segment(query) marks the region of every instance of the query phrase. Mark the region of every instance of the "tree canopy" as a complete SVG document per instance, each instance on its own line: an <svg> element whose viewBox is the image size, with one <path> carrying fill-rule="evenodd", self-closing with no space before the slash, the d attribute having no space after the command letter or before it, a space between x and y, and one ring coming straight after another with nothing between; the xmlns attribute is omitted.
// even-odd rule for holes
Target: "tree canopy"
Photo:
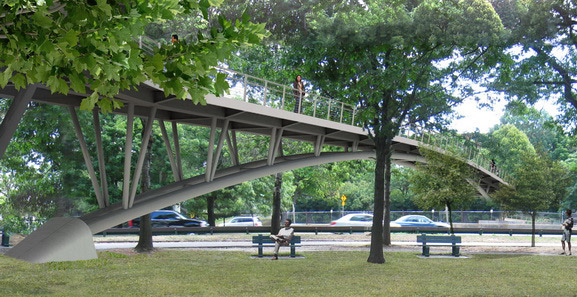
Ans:
<svg viewBox="0 0 577 297"><path fill-rule="evenodd" d="M451 211L457 207L462 207L471 202L476 194L476 190L472 184L476 179L474 170L456 155L449 152L440 153L424 147L420 148L421 155L425 156L426 163L418 166L416 173L411 178L411 187L415 195L415 203L424 209L442 209L447 208L449 212L450 231L454 234Z"/></svg>
<svg viewBox="0 0 577 297"><path fill-rule="evenodd" d="M230 56L233 51L244 46L257 43L266 35L264 24L251 23L247 15L233 22L220 17L217 24L200 33L193 39L183 39L175 46L165 43L159 46L148 44L148 48L140 46L139 38L144 35L145 26L151 23L157 23L187 15L200 15L207 23L209 7L221 4L222 0L208 0L198 1L190 0L170 1L117 0L112 4L104 0L81 1L77 0L4 1L0 9L0 68L4 69L0 77L0 87L4 87L11 81L18 90L30 84L43 83L53 91L67 94L70 90L90 96L82 102L82 108L91 109L96 103L105 112L121 106L120 102L113 99L120 91L135 87L145 81L150 80L159 85L167 94L182 98L190 97L194 102L204 102L204 95L211 93L219 95L228 89L224 74L217 74L213 67Z"/></svg>

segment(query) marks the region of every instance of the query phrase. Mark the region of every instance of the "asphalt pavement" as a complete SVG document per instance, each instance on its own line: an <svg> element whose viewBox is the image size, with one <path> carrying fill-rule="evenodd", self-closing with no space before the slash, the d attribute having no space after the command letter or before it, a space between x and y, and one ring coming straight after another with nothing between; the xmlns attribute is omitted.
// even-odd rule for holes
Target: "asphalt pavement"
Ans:
<svg viewBox="0 0 577 297"><path fill-rule="evenodd" d="M172 242L163 241L159 242L154 242L154 248L246 248L254 248L252 241L200 241ZM310 247L322 250L324 248L330 249L335 247L352 248L369 248L370 241L303 241L300 245L304 248ZM510 243L490 242L463 242L460 246L467 247L531 247L530 242L514 242ZM95 242L96 250L123 249L134 248L137 242ZM392 242L392 247L420 247L420 244L413 242ZM537 247L559 247L560 243L536 243Z"/></svg>

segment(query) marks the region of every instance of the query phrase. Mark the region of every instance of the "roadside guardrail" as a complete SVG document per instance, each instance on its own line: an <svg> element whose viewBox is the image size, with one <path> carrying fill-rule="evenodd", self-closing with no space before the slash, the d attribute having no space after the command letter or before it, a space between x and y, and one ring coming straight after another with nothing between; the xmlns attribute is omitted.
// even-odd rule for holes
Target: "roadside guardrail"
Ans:
<svg viewBox="0 0 577 297"><path fill-rule="evenodd" d="M197 234L234 233L244 233L248 234L255 233L270 233L270 226L236 226L232 227L169 227L153 228L153 235L174 235ZM371 227L357 226L337 227L322 225L307 225L305 226L293 226L295 233L359 233L371 232ZM459 228L454 228L455 233L466 233L483 235L484 234L507 234L512 236L514 234L532 234L532 228L497 228L475 227L461 227ZM431 227L391 227L391 232L406 233L449 233L449 229L445 228ZM139 228L112 228L97 234L102 236L128 234L139 234ZM536 228L535 233L540 236L545 235L558 235L562 234L561 228Z"/></svg>

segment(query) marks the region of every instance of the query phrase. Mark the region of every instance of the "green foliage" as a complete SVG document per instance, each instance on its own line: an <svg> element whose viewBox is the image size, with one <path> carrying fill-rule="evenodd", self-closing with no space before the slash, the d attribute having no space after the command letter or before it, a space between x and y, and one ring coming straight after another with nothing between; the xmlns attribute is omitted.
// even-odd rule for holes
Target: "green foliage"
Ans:
<svg viewBox="0 0 577 297"><path fill-rule="evenodd" d="M475 174L472 168L462 160L454 155L441 153L422 147L420 151L426 159L426 163L417 166L417 171L411 177L411 188L415 195L415 202L424 209L444 209L446 205L453 206L464 206L473 199L476 193L475 188L469 183L475 179Z"/></svg>
<svg viewBox="0 0 577 297"><path fill-rule="evenodd" d="M555 121L551 116L544 111L539 111L534 108L527 106L521 102L514 101L509 103L505 112L501 119L501 125L513 124L518 129L526 134L530 142L538 152L546 152L553 160L563 160L567 158L571 150L572 142L571 138L566 136L560 124Z"/></svg>
<svg viewBox="0 0 577 297"><path fill-rule="evenodd" d="M510 33L503 48L508 57L503 59L495 70L495 75L487 80L486 84L490 89L505 93L510 98L522 100L532 104L544 98L558 98L561 108L566 112L563 116L565 123L572 128L577 112L577 99L574 88L576 71L577 40L574 35L576 17L575 8L575 1L555 0L549 1L527 0L525 1L491 1Z"/></svg>
<svg viewBox="0 0 577 297"><path fill-rule="evenodd" d="M120 107L120 103L113 99L120 91L129 89L149 80L159 85L168 94L174 95L181 99L189 97L196 103L203 103L206 93L221 95L229 88L218 76L215 83L211 77L216 75L214 67L240 48L257 43L267 35L263 24L253 24L245 17L233 22L220 17L218 23L210 27L209 32L200 34L193 40L182 39L177 45L162 44L159 48L153 46L152 51L139 48L138 38L144 34L144 27L150 23L159 23L185 16L202 16L202 23L208 22L208 10L213 5L217 5L222 1L165 0L157 1L119 0L110 5L107 1L99 0L87 6L85 1L69 0L65 1L6 1L0 8L0 20L3 24L0 34L0 68L5 68L0 76L0 86L4 87L12 80L18 89L34 83L45 83L51 91L66 94L71 90L82 93L91 95L83 101L82 109L91 109L96 103L104 112Z"/></svg>
<svg viewBox="0 0 577 297"><path fill-rule="evenodd" d="M526 155L535 155L536 151L525 133L524 133L511 124L503 125L497 130L491 133L491 137L494 144L488 147L491 151L491 159L495 159L497 168L506 170L515 174L521 163L519 161Z"/></svg>
<svg viewBox="0 0 577 297"><path fill-rule="evenodd" d="M417 166L418 170L411 178L411 188L415 195L415 203L424 209L443 209L447 206L451 217L451 212L455 207L464 206L472 201L476 193L476 190L471 183L475 182L475 173L469 165L457 156L448 152L442 153L422 147L419 150L426 159L426 164ZM452 219L450 219L451 227L451 233L453 230Z"/></svg>
<svg viewBox="0 0 577 297"><path fill-rule="evenodd" d="M493 196L496 201L502 205L503 209L530 212L550 210L551 209L557 210L561 201L565 196L565 190L569 184L566 170L557 163L552 162L546 158L538 155L524 154L520 160L520 164L515 173L515 179L510 187L504 186L499 189Z"/></svg>

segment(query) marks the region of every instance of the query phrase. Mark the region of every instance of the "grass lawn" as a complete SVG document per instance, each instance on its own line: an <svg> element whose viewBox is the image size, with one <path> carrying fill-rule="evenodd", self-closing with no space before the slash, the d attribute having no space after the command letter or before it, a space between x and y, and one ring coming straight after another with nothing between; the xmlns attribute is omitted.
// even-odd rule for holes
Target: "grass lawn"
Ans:
<svg viewBox="0 0 577 297"><path fill-rule="evenodd" d="M171 250L145 255L125 255L109 252L99 252L99 259L89 261L31 264L0 256L0 296L577 296L577 257L520 255L470 255L469 259L439 258L424 259L416 257L416 253L403 252L385 253L387 263L380 265L366 263L368 252L302 252L305 258L295 259L282 258L278 261L251 258L250 253L230 251Z"/></svg>

